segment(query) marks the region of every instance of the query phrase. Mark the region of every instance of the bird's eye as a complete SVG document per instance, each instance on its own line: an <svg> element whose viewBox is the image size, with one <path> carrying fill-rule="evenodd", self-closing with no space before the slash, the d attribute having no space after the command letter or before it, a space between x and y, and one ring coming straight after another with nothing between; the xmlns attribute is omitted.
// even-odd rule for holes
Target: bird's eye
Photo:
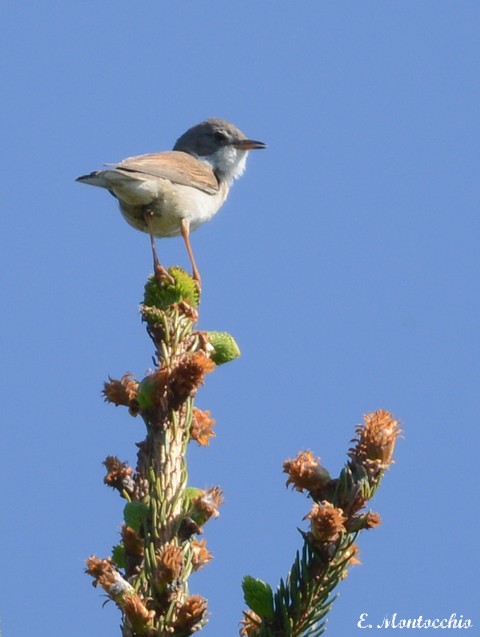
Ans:
<svg viewBox="0 0 480 637"><path fill-rule="evenodd" d="M213 134L213 138L218 142L223 142L227 141L227 137L226 134L220 131L218 131Z"/></svg>

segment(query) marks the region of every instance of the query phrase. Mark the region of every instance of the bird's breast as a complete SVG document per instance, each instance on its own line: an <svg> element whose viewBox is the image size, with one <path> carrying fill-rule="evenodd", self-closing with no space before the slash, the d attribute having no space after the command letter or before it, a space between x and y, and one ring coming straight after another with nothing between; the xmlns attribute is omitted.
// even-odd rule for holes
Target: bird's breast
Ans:
<svg viewBox="0 0 480 637"><path fill-rule="evenodd" d="M119 201L120 210L128 223L135 228L144 232L149 232L145 220L145 213L149 211L152 215L154 234L159 237L179 236L182 219L189 220L190 229L194 230L199 226L208 221L216 214L226 199L228 192L228 185L221 183L217 193L210 194L199 189L179 184L163 179L150 179L143 182L128 183L128 193L125 188L112 188L113 193Z"/></svg>

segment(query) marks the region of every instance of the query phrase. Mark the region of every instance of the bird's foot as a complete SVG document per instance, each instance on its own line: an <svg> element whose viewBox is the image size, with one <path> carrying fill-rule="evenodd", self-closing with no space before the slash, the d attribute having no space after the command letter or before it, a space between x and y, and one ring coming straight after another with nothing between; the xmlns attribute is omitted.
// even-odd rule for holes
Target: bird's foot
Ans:
<svg viewBox="0 0 480 637"><path fill-rule="evenodd" d="M156 263L154 269L155 277L160 284L166 282L172 285L175 285L175 280L172 276L168 271L168 270L158 263Z"/></svg>
<svg viewBox="0 0 480 637"><path fill-rule="evenodd" d="M202 290L202 285L201 280L199 276L195 276L195 272L192 277L196 286L198 293L200 294Z"/></svg>

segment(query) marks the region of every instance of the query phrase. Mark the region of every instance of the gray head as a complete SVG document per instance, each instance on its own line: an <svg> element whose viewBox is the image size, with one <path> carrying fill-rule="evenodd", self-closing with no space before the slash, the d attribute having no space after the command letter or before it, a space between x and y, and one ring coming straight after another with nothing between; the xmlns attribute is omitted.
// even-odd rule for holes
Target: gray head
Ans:
<svg viewBox="0 0 480 637"><path fill-rule="evenodd" d="M265 143L249 139L234 125L220 118L213 118L204 121L186 131L176 142L173 150L186 152L210 164L218 179L229 183L240 176L244 172L247 155L249 150L267 148Z"/></svg>

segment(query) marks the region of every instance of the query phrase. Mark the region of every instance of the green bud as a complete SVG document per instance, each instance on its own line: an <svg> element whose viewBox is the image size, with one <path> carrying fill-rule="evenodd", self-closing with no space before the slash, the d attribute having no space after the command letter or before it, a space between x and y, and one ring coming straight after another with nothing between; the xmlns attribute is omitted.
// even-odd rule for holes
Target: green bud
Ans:
<svg viewBox="0 0 480 637"><path fill-rule="evenodd" d="M130 527L137 532L139 531L144 520L147 516L148 512L148 508L144 503L140 502L129 502L125 505L123 514L126 525Z"/></svg>
<svg viewBox="0 0 480 637"><path fill-rule="evenodd" d="M125 568L125 548L123 542L114 546L112 550L112 559L115 564L118 568Z"/></svg>
<svg viewBox="0 0 480 637"><path fill-rule="evenodd" d="M274 615L273 593L269 584L247 575L243 578L242 586L244 594L244 599L249 608L261 617L272 619Z"/></svg>
<svg viewBox="0 0 480 637"><path fill-rule="evenodd" d="M150 374L141 381L138 387L137 400L138 404L141 409L148 409L154 406L154 395L158 388L158 375Z"/></svg>
<svg viewBox="0 0 480 637"><path fill-rule="evenodd" d="M194 499L195 499L204 492L203 491L203 490L199 488L195 487L186 487L185 492L185 499L187 504L187 508L189 508Z"/></svg>
<svg viewBox="0 0 480 637"><path fill-rule="evenodd" d="M206 335L208 340L214 351L210 355L211 360L217 365L220 365L234 360L240 356L240 350L236 342L232 336L225 332L207 332Z"/></svg>
<svg viewBox="0 0 480 637"><path fill-rule="evenodd" d="M184 270L176 265L167 270L174 280L174 284L167 281L160 283L153 274L150 276L145 286L144 301L144 306L160 309L164 309L176 303L185 302L194 308L198 308L199 298L199 294L197 285L193 278Z"/></svg>

